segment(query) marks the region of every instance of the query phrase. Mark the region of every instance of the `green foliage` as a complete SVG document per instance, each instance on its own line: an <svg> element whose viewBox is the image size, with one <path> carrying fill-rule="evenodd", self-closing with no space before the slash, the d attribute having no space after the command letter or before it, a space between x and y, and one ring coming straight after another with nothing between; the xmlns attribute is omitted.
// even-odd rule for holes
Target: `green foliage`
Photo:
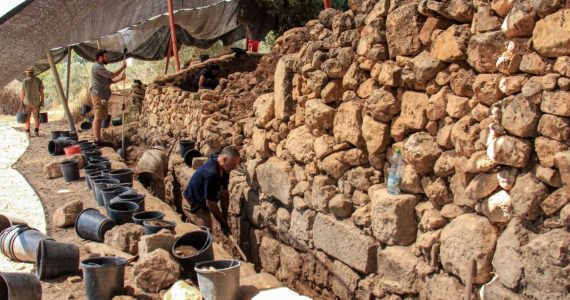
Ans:
<svg viewBox="0 0 570 300"><path fill-rule="evenodd" d="M261 6L265 8L268 13L276 16L278 23L278 32L282 33L287 30L296 27L303 26L308 21L312 19L317 19L320 11L324 9L323 0L257 0L257 3ZM331 3L331 7L341 10L346 10L348 0L332 0Z"/></svg>

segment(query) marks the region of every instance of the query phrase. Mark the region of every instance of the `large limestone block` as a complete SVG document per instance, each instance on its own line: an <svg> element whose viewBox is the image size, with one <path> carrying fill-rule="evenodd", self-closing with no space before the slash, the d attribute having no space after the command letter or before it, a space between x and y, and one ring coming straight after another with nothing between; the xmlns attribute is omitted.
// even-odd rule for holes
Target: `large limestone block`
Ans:
<svg viewBox="0 0 570 300"><path fill-rule="evenodd" d="M378 189L371 193L372 209L371 213L372 217L372 230L375 237L385 244L406 246L412 243L416 240L417 225L415 217L415 207L417 200L414 195L406 194L392 195L388 193L386 189Z"/></svg>
<svg viewBox="0 0 570 300"><path fill-rule="evenodd" d="M467 52L467 61L478 73L493 73L497 71L496 60L506 49L505 43L506 39L503 33L499 31L488 32L472 36L470 40Z"/></svg>
<svg viewBox="0 0 570 300"><path fill-rule="evenodd" d="M452 220L443 230L441 236L441 240L440 257L444 268L448 271L458 276L465 283L468 277L468 263L471 259L475 259L477 267L473 281L476 284L482 284L487 282L491 277L490 273L492 269L491 264L498 235L498 229L491 224L487 218L474 214L464 214Z"/></svg>
<svg viewBox="0 0 570 300"><path fill-rule="evenodd" d="M527 173L519 175L516 180L514 187L510 192L513 208L515 215L527 220L532 220L537 218L542 213L541 210L540 205L544 199L548 196L549 192L548 187L537 179L531 172L527 172Z"/></svg>
<svg viewBox="0 0 570 300"><path fill-rule="evenodd" d="M305 126L301 126L294 129L288 134L285 146L293 158L297 161L303 163L308 163L313 160L315 156L314 147L314 138L309 129Z"/></svg>
<svg viewBox="0 0 570 300"><path fill-rule="evenodd" d="M290 284L294 282L296 278L300 275L302 266L302 260L300 255L292 247L281 244L279 256L280 256L280 267L277 273L277 278L281 280Z"/></svg>
<svg viewBox="0 0 570 300"><path fill-rule="evenodd" d="M338 221L333 217L318 213L313 226L313 239L315 247L340 260L349 266L363 273L370 273L375 272L376 268L377 242L372 238L366 235L349 221Z"/></svg>
<svg viewBox="0 0 570 300"><path fill-rule="evenodd" d="M290 192L294 188L296 181L292 168L287 161L282 160L276 157L272 157L264 163L258 166L256 169L257 178L262 192L279 200L284 206L292 206L292 197Z"/></svg>
<svg viewBox="0 0 570 300"><path fill-rule="evenodd" d="M518 285L523 276L523 271L524 265L522 259L521 247L528 242L529 231L523 226L520 218L514 218L509 223L497 241L497 244L492 263L495 271L499 277L500 282L507 287L514 288Z"/></svg>
<svg viewBox="0 0 570 300"><path fill-rule="evenodd" d="M439 157L443 152L439 147L435 140L436 138L425 132L419 132L411 135L405 143L404 146L403 155L405 162L411 164L419 173L424 175L433 172L434 165Z"/></svg>
<svg viewBox="0 0 570 300"><path fill-rule="evenodd" d="M523 247L522 252L524 267L526 286L525 294L536 299L566 299L568 296L568 288L570 285L570 278L568 275L568 262L570 259L570 233L564 229L555 229L536 237Z"/></svg>
<svg viewBox="0 0 570 300"><path fill-rule="evenodd" d="M260 247L260 259L262 267L265 271L275 274L279 270L280 266L280 245L281 245L279 241L268 236L263 236Z"/></svg>
<svg viewBox="0 0 570 300"><path fill-rule="evenodd" d="M543 19L538 21L534 28L532 41L534 49L544 56L551 57L556 57L570 54L570 9L566 8L547 16Z"/></svg>
<svg viewBox="0 0 570 300"><path fill-rule="evenodd" d="M392 120L394 116L400 113L401 103L391 92L384 89L379 89L372 91L371 95L366 99L364 110L367 114L371 116L378 121L383 122L388 122Z"/></svg>
<svg viewBox="0 0 570 300"><path fill-rule="evenodd" d="M312 237L312 230L314 221L316 216L316 212L312 210L308 209L303 210L293 209L291 213L291 222L289 232L293 237L303 241L309 241Z"/></svg>
<svg viewBox="0 0 570 300"><path fill-rule="evenodd" d="M519 137L531 137L535 136L540 116L540 111L537 105L533 103L524 97L519 96L507 105L502 114L501 125L510 133Z"/></svg>
<svg viewBox="0 0 570 300"><path fill-rule="evenodd" d="M544 91L540 108L542 112L551 114L563 117L570 117L570 91L558 91L556 92Z"/></svg>
<svg viewBox="0 0 570 300"><path fill-rule="evenodd" d="M384 152L390 140L389 125L379 122L378 122L371 117L366 114L363 119L362 128L362 134L364 139L366 143L366 147L369 155L369 159L371 162L375 160L373 159L378 156Z"/></svg>
<svg viewBox="0 0 570 300"><path fill-rule="evenodd" d="M331 280L331 284L333 292L341 299L354 299L354 293L358 285L358 281L360 280L360 276L349 267L342 263L341 261L335 260L333 264L333 271L334 275Z"/></svg>
<svg viewBox="0 0 570 300"><path fill-rule="evenodd" d="M397 56L412 56L420 52L422 45L419 35L421 31L425 17L419 14L417 7L417 3L410 3L401 6L390 12L387 17L386 24L386 36L389 49L390 57L394 58Z"/></svg>
<svg viewBox="0 0 570 300"><path fill-rule="evenodd" d="M414 255L408 247L394 246L390 246L382 250L378 251L378 273L380 283L384 289L392 293L405 294L414 294L418 293L418 288L417 284L418 280L418 266L421 260Z"/></svg>
<svg viewBox="0 0 570 300"><path fill-rule="evenodd" d="M452 25L436 37L433 42L431 48L431 55L435 58L447 62L452 62L467 59L467 51L469 40L471 36L469 25L465 24L466 25Z"/></svg>
<svg viewBox="0 0 570 300"><path fill-rule="evenodd" d="M465 286L459 282L459 280L455 277L446 275L446 273L441 273L425 279L422 283L420 287L419 295L419 299L424 300L438 300L461 299L464 295Z"/></svg>
<svg viewBox="0 0 570 300"><path fill-rule="evenodd" d="M340 104L334 117L334 126L333 131L335 139L338 143L347 142L355 146L361 146L365 143L361 133L362 117L362 104L355 101L351 101Z"/></svg>
<svg viewBox="0 0 570 300"><path fill-rule="evenodd" d="M515 167L525 167L531 155L532 147L528 141L510 136L501 136L494 142L494 149L495 151L493 159L495 161L499 164L509 165Z"/></svg>
<svg viewBox="0 0 570 300"><path fill-rule="evenodd" d="M273 118L275 114L275 110L274 97L273 93L264 94L259 96L254 103L254 107L256 120L256 125L263 128Z"/></svg>
<svg viewBox="0 0 570 300"><path fill-rule="evenodd" d="M293 69L292 65L294 64L296 59L293 55L287 55L282 57L277 64L274 75L274 91L275 113L276 118L280 120L285 120L293 113L294 107L294 103L292 97Z"/></svg>
<svg viewBox="0 0 570 300"><path fill-rule="evenodd" d="M570 139L570 119L566 118L548 114L543 114L538 124L538 131L540 134L552 139L563 142Z"/></svg>
<svg viewBox="0 0 570 300"><path fill-rule="evenodd" d="M305 105L305 124L309 129L323 130L332 129L335 113L335 109L325 104L319 100L308 100Z"/></svg>

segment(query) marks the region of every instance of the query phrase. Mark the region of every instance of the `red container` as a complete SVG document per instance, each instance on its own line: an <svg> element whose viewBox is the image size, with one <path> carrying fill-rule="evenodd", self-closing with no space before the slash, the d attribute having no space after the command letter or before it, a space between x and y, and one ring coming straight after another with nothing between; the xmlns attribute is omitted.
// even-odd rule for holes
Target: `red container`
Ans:
<svg viewBox="0 0 570 300"><path fill-rule="evenodd" d="M80 147L77 145L72 145L74 146L65 147L64 150L66 156L68 157L73 155L76 154L80 153Z"/></svg>

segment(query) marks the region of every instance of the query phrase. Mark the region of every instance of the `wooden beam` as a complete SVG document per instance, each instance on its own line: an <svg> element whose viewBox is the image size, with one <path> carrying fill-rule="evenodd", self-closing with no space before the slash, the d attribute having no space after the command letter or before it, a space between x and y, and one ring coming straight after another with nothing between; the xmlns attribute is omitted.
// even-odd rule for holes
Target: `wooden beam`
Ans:
<svg viewBox="0 0 570 300"><path fill-rule="evenodd" d="M70 83L71 62L71 47L68 47L67 63L66 84L66 91L65 98L69 100Z"/></svg>
<svg viewBox="0 0 570 300"><path fill-rule="evenodd" d="M173 9L172 0L167 0L168 9L169 15L169 21L171 40L175 66L176 71L177 73L180 69L180 65L178 53L176 34L176 30L175 25Z"/></svg>
<svg viewBox="0 0 570 300"><path fill-rule="evenodd" d="M165 70L164 74L166 75L168 72L172 50L172 44L170 41L169 44L166 61Z"/></svg>
<svg viewBox="0 0 570 300"><path fill-rule="evenodd" d="M62 86L58 72L56 68L52 53L49 50L47 53L47 57L53 77L54 77L54 81L56 85L56 89L63 107L65 116L69 127L70 131L77 132L72 118L64 92Z"/></svg>

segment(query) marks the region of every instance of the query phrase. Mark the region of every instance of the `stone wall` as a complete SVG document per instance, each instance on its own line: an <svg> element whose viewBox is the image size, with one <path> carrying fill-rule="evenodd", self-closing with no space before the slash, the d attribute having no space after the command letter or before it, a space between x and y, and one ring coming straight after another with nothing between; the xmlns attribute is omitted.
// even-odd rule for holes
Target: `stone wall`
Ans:
<svg viewBox="0 0 570 300"><path fill-rule="evenodd" d="M273 92L258 95L251 117L233 119L221 89L193 94L157 84L148 86L140 122L145 137L161 132L171 137L179 132L199 142L199 149L206 155L226 145L239 146L245 159L243 170L232 174L230 211L233 232L256 265L301 292L319 299L460 299L471 275L475 286L474 294L490 299L566 299L570 285L568 262L570 255L570 198L566 187L570 182L570 118L570 4L562 0L496 1L367 1L350 1L350 10L343 13L330 8L304 27L285 33L276 46L295 34L306 34L309 40L298 53L282 56L275 69ZM401 148L405 162L401 195L388 195L384 182L394 148ZM171 164L172 176L182 178L167 197L174 199L193 172L176 159ZM471 260L476 262L475 274L468 274ZM256 89L253 81L248 83L248 90ZM229 83L242 79L238 74Z"/></svg>

